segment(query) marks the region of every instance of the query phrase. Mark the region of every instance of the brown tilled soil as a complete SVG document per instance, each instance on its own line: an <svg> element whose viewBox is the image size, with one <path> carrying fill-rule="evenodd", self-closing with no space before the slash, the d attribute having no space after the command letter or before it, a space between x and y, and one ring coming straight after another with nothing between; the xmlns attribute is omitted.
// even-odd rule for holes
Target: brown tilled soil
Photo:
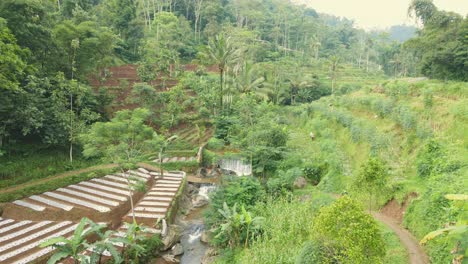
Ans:
<svg viewBox="0 0 468 264"><path fill-rule="evenodd" d="M108 224L110 228L115 228L121 225L122 218L131 208L130 200L128 200L119 204L119 206L115 207L108 213L101 213L88 208L73 204L68 204L73 206L73 210L67 211L52 207L46 207L46 210L40 212L10 203L5 203L3 210L3 217L18 220L26 220L41 221L45 220L58 221L72 221L79 222L81 218L86 217L96 222L104 222ZM134 205L145 195L141 192L136 192L133 196ZM153 180L149 180L147 184L148 189L153 185ZM35 200L27 200L27 202L34 204ZM67 205L65 201L56 200L56 201ZM55 200L51 196L46 198L50 200ZM95 201L91 201L94 203L99 203ZM66 195L73 196L68 194Z"/></svg>

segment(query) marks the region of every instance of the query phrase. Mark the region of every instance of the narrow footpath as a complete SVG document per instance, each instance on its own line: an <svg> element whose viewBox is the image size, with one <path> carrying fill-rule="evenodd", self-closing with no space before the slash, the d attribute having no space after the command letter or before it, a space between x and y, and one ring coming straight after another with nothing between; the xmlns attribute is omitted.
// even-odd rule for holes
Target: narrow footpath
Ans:
<svg viewBox="0 0 468 264"><path fill-rule="evenodd" d="M409 257L410 264L429 264L429 258L419 244L415 237L408 231L400 226L397 221L389 217L377 212L373 212L372 216L377 220L388 226L398 236L400 240L403 245L407 250Z"/></svg>

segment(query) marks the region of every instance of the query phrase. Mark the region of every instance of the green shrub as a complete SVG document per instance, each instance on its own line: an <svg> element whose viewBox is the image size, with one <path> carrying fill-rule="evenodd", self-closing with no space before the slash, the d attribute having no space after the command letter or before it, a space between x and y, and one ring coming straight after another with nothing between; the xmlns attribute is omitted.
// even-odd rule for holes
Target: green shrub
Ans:
<svg viewBox="0 0 468 264"><path fill-rule="evenodd" d="M323 241L332 242L332 244L325 244L333 248L333 259L340 263L348 264L363 263L382 263L385 253L385 244L377 224L373 218L368 214L364 212L363 208L350 198L344 196L331 205L327 207L322 208L314 221L313 233L316 238Z"/></svg>
<svg viewBox="0 0 468 264"><path fill-rule="evenodd" d="M433 105L433 91L430 89L425 89L423 93L423 98L424 106L428 109L432 107Z"/></svg>
<svg viewBox="0 0 468 264"><path fill-rule="evenodd" d="M450 160L447 154L447 150L438 142L434 139L430 139L426 144L421 150L418 155L417 162L417 169L419 177L426 177L437 174L444 173L448 173L453 172L461 168L460 162L456 161Z"/></svg>
<svg viewBox="0 0 468 264"><path fill-rule="evenodd" d="M216 153L206 149L207 148L204 148L202 154L202 165L206 167L210 167L218 163L219 157Z"/></svg>
<svg viewBox="0 0 468 264"><path fill-rule="evenodd" d="M333 263L330 261L332 254L331 249L325 245L326 244L319 240L313 240L306 242L302 249L300 254L297 259L296 264L320 264Z"/></svg>
<svg viewBox="0 0 468 264"><path fill-rule="evenodd" d="M210 150L221 150L224 146L224 141L220 139L216 138L210 138L207 143L206 148Z"/></svg>
<svg viewBox="0 0 468 264"><path fill-rule="evenodd" d="M248 211L258 202L264 201L266 195L264 188L256 178L250 177L233 177L227 179L225 184L211 194L211 204L205 215L206 222L209 227L220 221L222 217L218 210L223 209L223 204L226 203L230 207L234 206L234 204L238 204L239 207L244 206Z"/></svg>
<svg viewBox="0 0 468 264"><path fill-rule="evenodd" d="M322 177L326 174L328 166L326 163L319 164L315 163L309 163L304 166L303 170L304 176L314 185L318 185Z"/></svg>
<svg viewBox="0 0 468 264"><path fill-rule="evenodd" d="M294 168L286 171L279 171L276 176L269 179L268 180L266 185L267 189L267 192L274 197L282 195L287 193L293 190L293 186L294 182L298 177L302 176L302 171L298 168Z"/></svg>

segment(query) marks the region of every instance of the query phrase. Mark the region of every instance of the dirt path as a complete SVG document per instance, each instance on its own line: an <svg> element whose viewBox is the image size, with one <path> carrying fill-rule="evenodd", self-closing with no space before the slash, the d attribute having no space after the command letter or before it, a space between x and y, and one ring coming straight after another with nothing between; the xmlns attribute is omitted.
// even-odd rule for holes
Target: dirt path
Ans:
<svg viewBox="0 0 468 264"><path fill-rule="evenodd" d="M372 214L375 219L383 223L393 230L398 237L405 248L406 248L409 255L409 259L411 264L429 264L429 258L421 247L416 239L410 232L400 226L396 220L377 212L373 212Z"/></svg>
<svg viewBox="0 0 468 264"><path fill-rule="evenodd" d="M115 164L104 164L102 165L98 165L90 167L84 168L78 170L70 171L53 176L42 179L35 181L30 182L12 187L0 190L0 194L8 193L11 192L40 184L46 183L50 181L58 179L65 178L79 174L83 173L90 172L97 170L105 169L109 169L117 167L117 165Z"/></svg>

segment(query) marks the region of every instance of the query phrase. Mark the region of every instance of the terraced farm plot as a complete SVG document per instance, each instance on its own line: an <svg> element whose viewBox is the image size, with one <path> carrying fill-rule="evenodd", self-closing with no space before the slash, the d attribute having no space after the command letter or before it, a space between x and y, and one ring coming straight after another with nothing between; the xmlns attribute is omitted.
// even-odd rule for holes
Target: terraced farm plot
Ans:
<svg viewBox="0 0 468 264"><path fill-rule="evenodd" d="M134 215L130 211L123 220L129 223L133 221L134 216L138 223L143 223L149 226L152 226L160 219L166 218L169 209L173 202L177 193L181 187L184 177L186 177L185 173L181 172L164 173L162 178L159 173L151 172L150 174L157 177L153 186L139 202L135 206Z"/></svg>
<svg viewBox="0 0 468 264"><path fill-rule="evenodd" d="M186 176L184 172L167 172L161 177L160 173L153 172L140 168L122 173L116 173L87 181L30 197L7 204L4 213L0 219L0 263L15 264L45 261L54 251L53 247L42 248L38 245L49 239L60 236L70 237L74 231L82 217L87 217L97 222L108 222L110 228L116 228L115 236L124 236L128 228L128 223L132 223L133 215L130 208L128 183L142 181L151 186L144 195L140 193L133 196L135 203L135 216L138 223L146 225L145 232L149 234L160 234L161 230L153 227L159 219L166 218L169 209ZM123 244L115 242L116 249L123 249ZM61 263L72 263L73 259L65 259ZM92 255L93 248L87 250L86 255ZM110 257L110 252L104 252L104 257Z"/></svg>
<svg viewBox="0 0 468 264"><path fill-rule="evenodd" d="M95 221L108 222L110 218L114 224L119 223L122 215L131 208L129 198L130 193L129 184L141 181L151 186L153 177L144 169L131 170L126 173L117 173L94 179L54 190L37 195L33 195L23 199L14 201L6 205L3 216L14 219L24 219L40 221L44 219L58 221L67 220L78 221L83 217L87 217ZM138 200L142 193L133 192L133 199Z"/></svg>
<svg viewBox="0 0 468 264"><path fill-rule="evenodd" d="M188 162L195 161L198 159L195 157L167 157L162 159L162 163L179 162ZM161 161L158 159L156 159L152 161L158 163Z"/></svg>
<svg viewBox="0 0 468 264"><path fill-rule="evenodd" d="M52 247L40 248L39 245L43 242L51 238L61 236L67 237L71 236L78 224L68 221L57 222L51 221L31 221L27 220L21 221L0 218L0 263L5 264L24 264L43 259L49 255L54 250Z"/></svg>

